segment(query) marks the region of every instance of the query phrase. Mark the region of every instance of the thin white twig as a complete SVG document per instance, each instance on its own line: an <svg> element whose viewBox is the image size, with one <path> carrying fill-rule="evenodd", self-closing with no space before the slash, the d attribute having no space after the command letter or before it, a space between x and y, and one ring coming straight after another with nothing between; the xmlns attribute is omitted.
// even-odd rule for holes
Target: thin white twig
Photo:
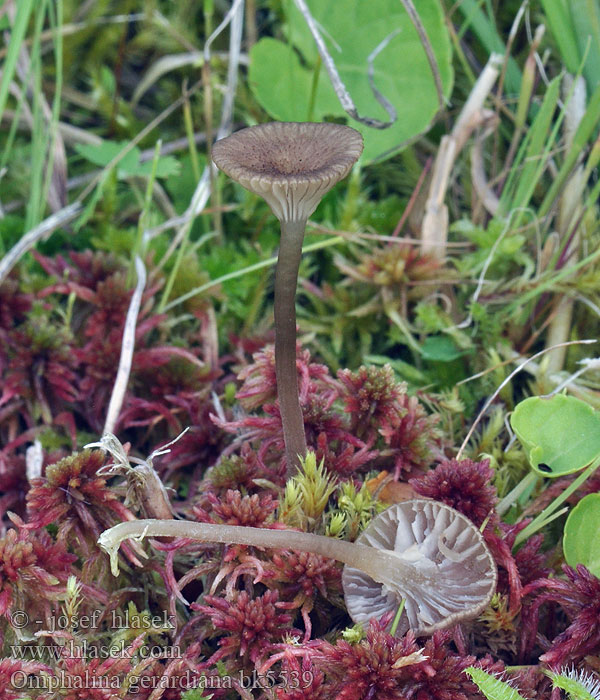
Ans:
<svg viewBox="0 0 600 700"><path fill-rule="evenodd" d="M388 128L396 122L397 114L395 109L388 100L384 98L378 90L374 90L375 97L383 106L389 117L389 121L385 122L373 118L360 116L353 101L340 76L334 61L327 48L319 30L318 26L307 5L305 0L294 0L297 7L303 16L314 39L320 56L329 76L332 85L343 109L355 120L370 127L380 129ZM389 42L392 37L390 36L384 39L369 56L370 84L373 89L372 74L372 62L376 56Z"/></svg>
<svg viewBox="0 0 600 700"><path fill-rule="evenodd" d="M427 57L434 80L438 101L439 109L442 110L445 105L445 101L438 62L424 26L412 0L401 0L402 4L415 28L418 34Z"/></svg>
<svg viewBox="0 0 600 700"><path fill-rule="evenodd" d="M204 54L204 59L207 63L210 59L210 48L215 39L220 35L238 13L239 7L243 4L244 0L235 0L231 7L221 22L208 38L205 44L203 52Z"/></svg>
<svg viewBox="0 0 600 700"><path fill-rule="evenodd" d="M43 458L43 451L41 442L37 439L35 439L32 445L29 446L26 451L26 474L28 483L31 484L34 479L42 476Z"/></svg>
<svg viewBox="0 0 600 700"><path fill-rule="evenodd" d="M524 0L521 4L516 14L510 29L507 41L507 45L511 46L515 39L523 16L529 4L529 0Z"/></svg>
<svg viewBox="0 0 600 700"><path fill-rule="evenodd" d="M476 288L471 298L470 307L477 302L485 284L487 272L495 256L496 252L504 237L508 233L512 219L513 214L521 211L532 212L527 208L517 208L512 210L503 227L493 244L481 270ZM455 326L456 329L463 329L469 327L473 321L472 313L469 311L466 319ZM536 227L538 222L534 220Z"/></svg>
<svg viewBox="0 0 600 700"><path fill-rule="evenodd" d="M204 62L204 51L195 51L165 56L155 62L143 76L136 88L131 99L132 104L136 105L147 91L161 78L166 74L172 71L189 66L196 69L201 68ZM229 61L229 56L228 52L214 52L212 55L219 58L224 61ZM247 54L240 56L240 64L245 65L249 65L249 59ZM184 139L187 145L188 140Z"/></svg>
<svg viewBox="0 0 600 700"><path fill-rule="evenodd" d="M37 226L22 236L21 238L5 256L0 261L0 283L2 283L19 259L41 239L53 232L56 229L70 222L80 213L82 206L80 202L74 202L61 210L53 214L44 220Z"/></svg>
<svg viewBox="0 0 600 700"><path fill-rule="evenodd" d="M585 358L577 362L583 366L574 373L569 376L558 384L557 387L547 394L542 397L544 398L548 398L558 393L573 384L581 375L590 370L600 370L600 358Z"/></svg>
<svg viewBox="0 0 600 700"><path fill-rule="evenodd" d="M545 348L519 364L500 384L488 399L480 411L470 428L456 456L456 460L460 460L463 452L474 432L476 427L479 423L489 407L501 391L513 378L517 374L529 363L553 349L559 347L564 347L579 344L591 344L597 342L595 339L584 339L582 340L570 341L556 345L550 348Z"/></svg>
<svg viewBox="0 0 600 700"><path fill-rule="evenodd" d="M119 365L106 417L103 433L113 433L122 405L129 379L135 343L135 330L143 293L146 283L146 269L141 259L136 255L135 263L137 282L128 310L125 323Z"/></svg>
<svg viewBox="0 0 600 700"><path fill-rule="evenodd" d="M227 86L223 101L221 119L217 135L217 139L221 139L231 133L234 102L241 58L241 46L243 29L244 9L244 4L243 0L236 6L236 10L233 14L234 7L232 7L232 14L229 49L229 58L227 78Z"/></svg>
<svg viewBox="0 0 600 700"><path fill-rule="evenodd" d="M425 207L425 214L422 225L422 252L429 253L439 259L445 259L448 227L448 209L445 203L445 198L453 166L457 156L474 130L482 123L484 103L498 76L502 61L502 55L492 53L487 63L468 97L450 134L442 138L433 168L429 192Z"/></svg>
<svg viewBox="0 0 600 700"><path fill-rule="evenodd" d="M384 108L389 115L393 124L397 119L397 112L395 108L376 87L374 79L374 62L376 57L387 47L391 40L401 32L401 28L397 28L381 41L369 55L367 59L368 68L367 73L369 84L374 95L377 100Z"/></svg>
<svg viewBox="0 0 600 700"><path fill-rule="evenodd" d="M227 16L207 41L207 45L213 40L217 31L221 31L226 25L225 20L231 20L230 45L229 50L230 60L228 66L227 86L223 102L221 119L217 135L218 140L228 135L231 130L234 100L236 90L241 49L244 9L244 0L236 0ZM210 197L210 171L212 167L216 173L215 165L210 163L205 167L188 207L182 216L183 222L165 254L156 268L160 269L177 248L186 235L187 229L205 207ZM146 230L144 234L144 240L148 241L150 232ZM161 225L166 228L172 222L168 221ZM205 47L205 60L210 60L210 52L206 58L206 45Z"/></svg>
<svg viewBox="0 0 600 700"><path fill-rule="evenodd" d="M586 297L582 295L576 295L575 300L580 302L584 304L589 308L598 316L600 316L600 307L596 304Z"/></svg>

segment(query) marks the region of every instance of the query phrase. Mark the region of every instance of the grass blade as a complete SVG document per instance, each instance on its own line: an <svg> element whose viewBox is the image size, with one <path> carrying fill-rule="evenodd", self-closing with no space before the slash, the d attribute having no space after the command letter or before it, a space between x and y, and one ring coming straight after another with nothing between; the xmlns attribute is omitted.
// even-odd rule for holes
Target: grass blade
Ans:
<svg viewBox="0 0 600 700"><path fill-rule="evenodd" d="M28 26L29 20L34 4L33 0L20 0L17 4L17 11L5 60L3 66L0 84L0 119L4 111L11 81L13 80L20 49Z"/></svg>
<svg viewBox="0 0 600 700"><path fill-rule="evenodd" d="M541 0L541 4L543 8L547 24L557 44L563 60L568 71L572 73L577 72L581 58L574 27L571 18L568 3L564 0Z"/></svg>
<svg viewBox="0 0 600 700"><path fill-rule="evenodd" d="M530 201L538 181L546 165L547 153L550 149L553 140L548 138L548 134L559 97L560 78L556 77L549 85L543 100L542 104L519 154L523 159L523 164L514 195L510 198L510 183L507 183L500 202L501 209L505 212L527 207ZM518 228L519 222L515 221L514 226ZM518 157L515 167L519 165Z"/></svg>

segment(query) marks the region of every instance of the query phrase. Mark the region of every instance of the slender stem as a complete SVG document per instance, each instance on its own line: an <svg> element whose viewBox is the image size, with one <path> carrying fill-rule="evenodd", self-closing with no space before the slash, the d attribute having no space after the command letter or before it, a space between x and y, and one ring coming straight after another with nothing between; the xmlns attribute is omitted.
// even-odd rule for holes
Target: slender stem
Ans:
<svg viewBox="0 0 600 700"><path fill-rule="evenodd" d="M518 534L513 545L513 550L523 542L547 524L552 513L578 489L596 470L600 465L600 457L598 457L556 498L540 513L536 517L533 521Z"/></svg>
<svg viewBox="0 0 600 700"><path fill-rule="evenodd" d="M402 598L401 600L390 630L390 633L392 637L396 635L396 631L399 623L403 614L406 602L406 598Z"/></svg>
<svg viewBox="0 0 600 700"><path fill-rule="evenodd" d="M536 472L531 471L496 505L496 512L501 516L505 514L527 490L533 488L540 477Z"/></svg>
<svg viewBox="0 0 600 700"><path fill-rule="evenodd" d="M256 16L257 11L256 8L256 0L247 0L246 5L245 19L246 19L245 25L246 31L246 49L249 54L251 49L257 42L258 34Z"/></svg>
<svg viewBox="0 0 600 700"><path fill-rule="evenodd" d="M300 459L305 457L307 449L304 427L304 421L299 399L296 359L296 322L295 301L298 273L301 256L306 220L281 223L281 239L275 277L275 299L274 306L275 328L275 354L277 389L284 436L287 467L287 475L290 476L300 464Z"/></svg>
<svg viewBox="0 0 600 700"><path fill-rule="evenodd" d="M138 539L142 537L177 537L206 542L264 547L308 552L339 561L359 569L377 581L392 585L388 579L393 578L413 583L422 583L424 579L420 573L411 563L403 561L392 553L366 545L344 541L329 537L291 530L281 530L172 520L146 519L123 522L103 532L97 543L111 555L111 567L116 576L117 566L117 554L120 544L127 539Z"/></svg>
<svg viewBox="0 0 600 700"><path fill-rule="evenodd" d="M318 84L322 62L320 55L316 59L315 67L314 65L312 80L310 97L307 117L307 121L313 121L314 117L314 111L315 107Z"/></svg>
<svg viewBox="0 0 600 700"><path fill-rule="evenodd" d="M112 574L118 576L118 553L121 543L128 539L139 542L144 537L172 537L198 541L272 548L306 552L342 562L361 571L374 581L382 585L381 595L394 595L399 601L404 598L409 619L413 620L416 633L430 634L436 630L480 613L490 600L497 581L496 569L491 555L479 537L489 565L487 572L480 568L483 586L478 585L478 594L463 588L463 571L452 568L446 569L431 559L430 545L412 546L405 552L336 539L298 531L169 520L147 519L123 522L103 532L97 542L109 554ZM449 555L453 562L464 561L465 574L482 555L475 556L471 547L463 552ZM438 544L443 540L443 534L436 528ZM354 595L352 582L345 595Z"/></svg>
<svg viewBox="0 0 600 700"><path fill-rule="evenodd" d="M209 290L217 287L224 282L241 277L251 273L276 264L277 258L273 257L261 261L252 265L230 272L191 290L185 294L170 302L163 307L162 311L165 312L178 305L183 303L188 300ZM323 249L344 242L344 238L340 236L334 236L303 247L304 253ZM199 239L195 245L201 244ZM213 233L209 235L212 237L217 234ZM205 241L209 239L204 238Z"/></svg>

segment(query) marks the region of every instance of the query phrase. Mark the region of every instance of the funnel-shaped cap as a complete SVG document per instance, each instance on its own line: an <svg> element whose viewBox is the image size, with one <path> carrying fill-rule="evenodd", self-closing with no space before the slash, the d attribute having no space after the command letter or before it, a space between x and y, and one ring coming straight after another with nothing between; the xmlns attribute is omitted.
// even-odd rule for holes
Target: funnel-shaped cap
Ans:
<svg viewBox="0 0 600 700"><path fill-rule="evenodd" d="M410 627L418 634L428 634L480 614L489 602L496 588L497 572L495 563L479 531L464 515L443 503L426 499L414 499L394 505L375 518L356 541L385 551L390 563L390 571L381 572L381 584L356 568L345 566L342 579L348 612L356 623L366 623L370 618L397 611L401 598L405 598L405 608L397 634L403 634Z"/></svg>
<svg viewBox="0 0 600 700"><path fill-rule="evenodd" d="M273 122L243 129L215 143L212 150L212 156L216 165L230 177L249 190L264 198L280 221L304 221L313 213L325 193L346 176L362 152L363 140L359 132L349 127L330 123L317 123Z"/></svg>

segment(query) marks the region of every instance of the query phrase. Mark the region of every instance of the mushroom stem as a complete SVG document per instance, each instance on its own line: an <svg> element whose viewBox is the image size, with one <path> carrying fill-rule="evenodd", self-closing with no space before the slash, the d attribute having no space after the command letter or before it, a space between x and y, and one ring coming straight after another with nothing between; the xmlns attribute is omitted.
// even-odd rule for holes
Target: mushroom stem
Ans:
<svg viewBox="0 0 600 700"><path fill-rule="evenodd" d="M402 635L409 625L417 634L428 634L479 614L488 604L496 587L497 572L494 560L479 530L465 516L444 504L429 500L415 499L395 505L378 515L354 543L305 532L169 520L150 519L124 522L102 533L98 541L99 545L109 553L113 575L118 575L118 550L124 539L139 540L146 536L171 538L176 537L204 542L245 545L308 552L345 563L342 581L349 614L357 622L364 622L391 609L395 610L401 598L405 600Z"/></svg>
<svg viewBox="0 0 600 700"><path fill-rule="evenodd" d="M380 583L388 583L391 576L417 584L422 580L422 576L411 564L388 552L369 546L314 534L291 530L281 530L172 520L144 519L132 521L123 522L103 532L98 541L99 545L110 554L113 573L116 573L116 557L120 544L127 539L138 539L145 536L156 537L177 537L206 542L243 545L301 551L315 554L342 562L358 569Z"/></svg>
<svg viewBox="0 0 600 700"><path fill-rule="evenodd" d="M281 237L275 277L275 298L274 307L275 329L275 355L277 390L285 444L288 478L300 465L300 459L306 456L307 449L303 416L299 399L296 359L296 320L295 301L299 266L306 223L306 219L298 221L281 221Z"/></svg>

